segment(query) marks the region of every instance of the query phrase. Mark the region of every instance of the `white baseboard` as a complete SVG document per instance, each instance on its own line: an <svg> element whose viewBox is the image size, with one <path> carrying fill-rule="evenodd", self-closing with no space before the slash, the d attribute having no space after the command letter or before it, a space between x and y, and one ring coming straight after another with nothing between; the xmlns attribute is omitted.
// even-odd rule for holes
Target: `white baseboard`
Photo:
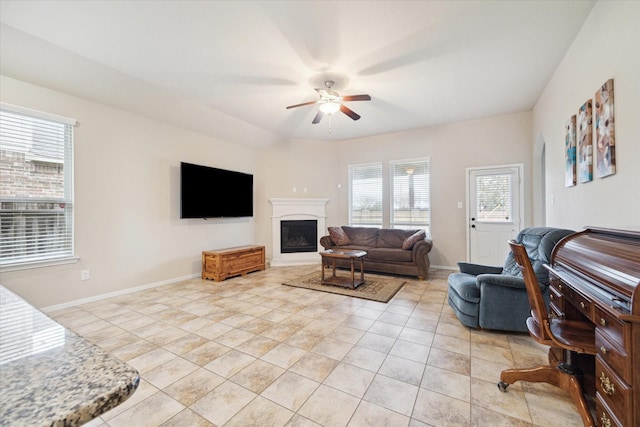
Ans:
<svg viewBox="0 0 640 427"><path fill-rule="evenodd" d="M112 297L119 296L165 285L175 283L194 278L200 277L201 273L195 273L197 274L188 275L165 280L122 290L94 296L60 304L40 308L40 310L46 313L71 307L83 304L97 301Z"/></svg>

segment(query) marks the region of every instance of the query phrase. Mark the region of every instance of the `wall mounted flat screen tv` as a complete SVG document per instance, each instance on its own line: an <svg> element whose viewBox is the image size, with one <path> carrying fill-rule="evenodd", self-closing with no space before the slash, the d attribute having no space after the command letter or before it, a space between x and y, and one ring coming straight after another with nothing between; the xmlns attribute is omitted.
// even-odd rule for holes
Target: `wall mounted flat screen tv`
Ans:
<svg viewBox="0 0 640 427"><path fill-rule="evenodd" d="M181 196L180 201L180 217L185 219L191 218L253 217L253 175L239 172L188 163L181 162L180 173Z"/></svg>

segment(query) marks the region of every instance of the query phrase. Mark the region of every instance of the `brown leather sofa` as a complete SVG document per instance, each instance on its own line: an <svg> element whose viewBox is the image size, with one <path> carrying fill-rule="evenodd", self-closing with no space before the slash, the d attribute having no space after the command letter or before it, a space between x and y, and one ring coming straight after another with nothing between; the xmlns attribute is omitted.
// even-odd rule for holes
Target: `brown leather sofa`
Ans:
<svg viewBox="0 0 640 427"><path fill-rule="evenodd" d="M432 241L428 238L423 230L382 229L376 228L341 226L343 227L329 227L329 235L323 236L319 241L325 250L361 250L367 252L364 261L365 271L389 273L402 275L415 276L422 280L426 277L430 264L428 255L432 247ZM350 268L350 260L336 259L336 267Z"/></svg>

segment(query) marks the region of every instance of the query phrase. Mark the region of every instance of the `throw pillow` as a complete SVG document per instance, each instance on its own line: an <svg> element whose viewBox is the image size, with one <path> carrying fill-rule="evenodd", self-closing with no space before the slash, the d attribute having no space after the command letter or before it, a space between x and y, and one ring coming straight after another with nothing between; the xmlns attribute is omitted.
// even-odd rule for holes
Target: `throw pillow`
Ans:
<svg viewBox="0 0 640 427"><path fill-rule="evenodd" d="M329 234L333 242L338 246L350 245L351 241L345 232L341 227L328 227Z"/></svg>
<svg viewBox="0 0 640 427"><path fill-rule="evenodd" d="M426 236L426 232L423 230L419 230L413 234L405 239L402 246L402 249L407 250L412 249L415 244L419 241L423 240Z"/></svg>

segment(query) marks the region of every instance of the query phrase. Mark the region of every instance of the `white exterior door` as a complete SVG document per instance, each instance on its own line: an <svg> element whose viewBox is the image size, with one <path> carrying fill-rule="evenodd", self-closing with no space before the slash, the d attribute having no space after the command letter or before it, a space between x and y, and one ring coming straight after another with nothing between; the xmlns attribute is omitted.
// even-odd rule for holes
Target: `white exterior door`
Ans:
<svg viewBox="0 0 640 427"><path fill-rule="evenodd" d="M468 256L469 262L485 265L502 266L509 251L507 241L515 237L522 228L522 217L521 219L523 185L522 180L523 164L482 168L467 168L468 244Z"/></svg>

